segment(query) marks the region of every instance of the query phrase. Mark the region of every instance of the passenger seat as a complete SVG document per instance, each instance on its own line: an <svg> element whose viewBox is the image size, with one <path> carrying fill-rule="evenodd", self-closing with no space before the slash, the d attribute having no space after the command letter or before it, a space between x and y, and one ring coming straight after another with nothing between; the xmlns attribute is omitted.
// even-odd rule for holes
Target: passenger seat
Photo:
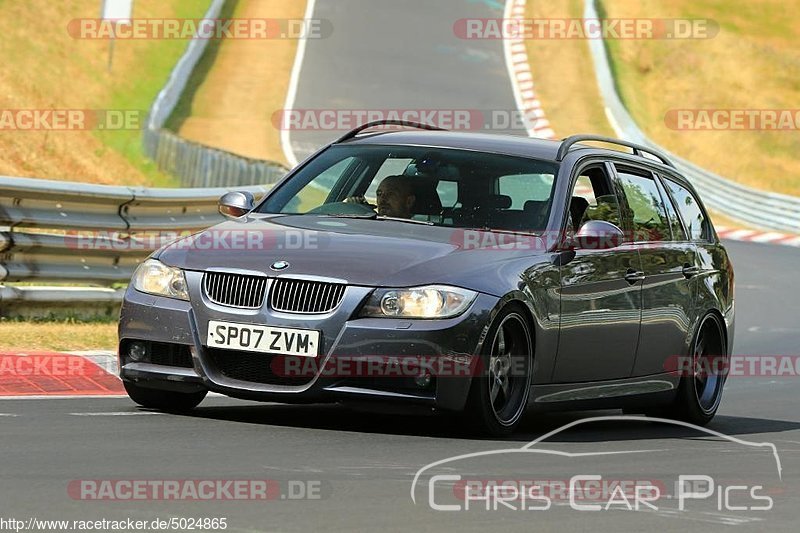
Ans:
<svg viewBox="0 0 800 533"><path fill-rule="evenodd" d="M589 202L585 198L578 196L572 196L569 209L574 231L578 231L585 212L589 206Z"/></svg>

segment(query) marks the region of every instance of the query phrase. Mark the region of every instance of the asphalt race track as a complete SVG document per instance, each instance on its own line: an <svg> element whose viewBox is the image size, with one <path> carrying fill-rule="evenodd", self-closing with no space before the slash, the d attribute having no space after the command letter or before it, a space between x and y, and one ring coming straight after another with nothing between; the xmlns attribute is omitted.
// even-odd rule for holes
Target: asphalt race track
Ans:
<svg viewBox="0 0 800 533"><path fill-rule="evenodd" d="M674 498L657 502L658 510L577 511L561 500L547 510L487 510L481 507L459 512L435 511L428 504L426 484L417 490L416 505L409 496L415 473L426 464L460 454L518 447L564 424L597 414L614 415L618 412L531 415L515 438L505 442L472 439L450 418L358 412L340 406L295 406L255 404L216 397L207 399L192 415L168 415L139 409L126 398L0 401L2 459L0 477L4 506L16 519L146 519L178 517L228 517L229 531L342 529L428 530L446 527L474 531L495 527L515 529L609 530L613 528L652 529L675 531L733 525L772 530L795 530L796 505L800 484L800 427L798 377L794 376L729 378L721 409L710 429L750 442L772 442L776 447L782 469L782 480L770 449L757 448L676 426L622 420L581 425L546 441L547 448L569 453L630 452L622 454L569 458L546 456L492 457L446 468L442 472L469 475L471 479L560 479L574 475L595 474L614 480L660 480L667 487L676 472L711 475L717 484L761 484L775 503L770 511L720 510L714 497L694 503L681 512ZM800 250L786 247L728 242L737 271L737 354L796 354L797 320L788 312L800 297L791 267L800 263ZM105 480L268 479L276 483L285 499L276 494L268 501L102 501L78 499L70 489L71 480ZM314 499L288 499L290 482L313 488ZM437 488L437 501L447 501L448 493Z"/></svg>
<svg viewBox="0 0 800 533"><path fill-rule="evenodd" d="M491 123L490 112L494 110L501 112L516 110L516 106L503 55L503 42L499 40L461 40L453 34L453 23L460 18L490 18L503 16L501 2L478 0L448 0L432 2L424 0L317 0L313 17L331 21L335 29L330 38L308 41L300 74L294 109L301 110L404 110L427 111L478 110L487 121L476 125L478 130ZM316 149L342 135L345 131L290 130L291 146L298 159L302 160ZM520 127L498 128L492 132L526 134ZM495 125L505 126L499 118ZM352 15L364 12L364 17Z"/></svg>

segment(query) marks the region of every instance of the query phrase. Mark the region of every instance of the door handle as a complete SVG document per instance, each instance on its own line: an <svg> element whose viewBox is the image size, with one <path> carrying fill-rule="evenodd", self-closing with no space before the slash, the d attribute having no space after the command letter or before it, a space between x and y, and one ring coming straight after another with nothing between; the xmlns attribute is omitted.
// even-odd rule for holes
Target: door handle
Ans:
<svg viewBox="0 0 800 533"><path fill-rule="evenodd" d="M695 265L691 265L687 263L683 267L682 272L684 277L688 279L700 273L700 268Z"/></svg>
<svg viewBox="0 0 800 533"><path fill-rule="evenodd" d="M631 284L634 284L645 279L645 274L641 271L637 271L633 269L628 269L624 277L627 282Z"/></svg>

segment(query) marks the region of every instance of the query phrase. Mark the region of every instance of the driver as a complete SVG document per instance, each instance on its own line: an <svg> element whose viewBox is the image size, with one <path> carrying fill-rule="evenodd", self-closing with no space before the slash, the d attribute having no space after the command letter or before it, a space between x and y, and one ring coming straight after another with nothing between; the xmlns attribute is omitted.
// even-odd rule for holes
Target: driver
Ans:
<svg viewBox="0 0 800 533"><path fill-rule="evenodd" d="M382 181L377 190L377 211L379 215L400 218L412 218L412 208L416 199L412 186L409 181L405 176L397 175L388 176Z"/></svg>
<svg viewBox="0 0 800 533"><path fill-rule="evenodd" d="M377 215L398 218L412 218L412 208L416 200L413 188L407 177L400 175L390 175L383 179L377 189ZM363 197L349 197L344 201L348 203L358 203L372 207Z"/></svg>

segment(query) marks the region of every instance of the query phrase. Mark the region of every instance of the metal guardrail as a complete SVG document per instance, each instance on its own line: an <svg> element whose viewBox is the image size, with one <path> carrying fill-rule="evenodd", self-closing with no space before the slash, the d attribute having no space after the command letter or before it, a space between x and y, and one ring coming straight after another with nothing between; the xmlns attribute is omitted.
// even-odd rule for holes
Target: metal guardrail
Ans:
<svg viewBox="0 0 800 533"><path fill-rule="evenodd" d="M196 187L229 186L234 187L261 184L275 184L289 171L278 163L248 158L210 147L184 139L172 132L164 129L155 130L147 128L144 132L143 144L145 154L154 160L159 170L177 177L183 187Z"/></svg>
<svg viewBox="0 0 800 533"><path fill-rule="evenodd" d="M69 306L77 304L114 305L121 301L124 295L125 289L65 287L0 287L0 303L11 301L35 306L44 304L48 306Z"/></svg>
<svg viewBox="0 0 800 533"><path fill-rule="evenodd" d="M101 185L10 177L0 177L0 281L12 282L27 281L77 282L104 285L128 281L137 264L164 241L163 234L154 239L152 232L167 232L174 237L208 227L223 220L217 209L218 198L230 190L226 188L158 189ZM260 197L270 188L265 186L240 187Z"/></svg>
<svg viewBox="0 0 800 533"><path fill-rule="evenodd" d="M635 122L620 99L611 70L605 44L602 39L590 39L589 44L598 82L605 106L606 114L617 134L621 138L656 149L669 155L680 172L686 176L695 186L708 206L730 217L756 226L789 232L800 233L800 197L758 190L734 182L700 167L666 150L648 138ZM584 19L599 19L596 4L597 0L585 0Z"/></svg>
<svg viewBox="0 0 800 533"><path fill-rule="evenodd" d="M120 304L124 294L124 289L80 287L32 287L0 286L0 316L20 318L46 318L55 319L74 318L94 319L102 317L107 319L117 317L119 313Z"/></svg>
<svg viewBox="0 0 800 533"><path fill-rule="evenodd" d="M239 186L276 183L287 171L285 167L275 162L252 159L184 139L164 127L179 101L196 66L206 49L209 39L195 38L189 42L186 50L173 69L167 82L158 95L151 107L144 132L143 143L144 153L155 161L159 170L177 177L184 187ZM218 18L226 0L212 0L204 18L209 19Z"/></svg>

